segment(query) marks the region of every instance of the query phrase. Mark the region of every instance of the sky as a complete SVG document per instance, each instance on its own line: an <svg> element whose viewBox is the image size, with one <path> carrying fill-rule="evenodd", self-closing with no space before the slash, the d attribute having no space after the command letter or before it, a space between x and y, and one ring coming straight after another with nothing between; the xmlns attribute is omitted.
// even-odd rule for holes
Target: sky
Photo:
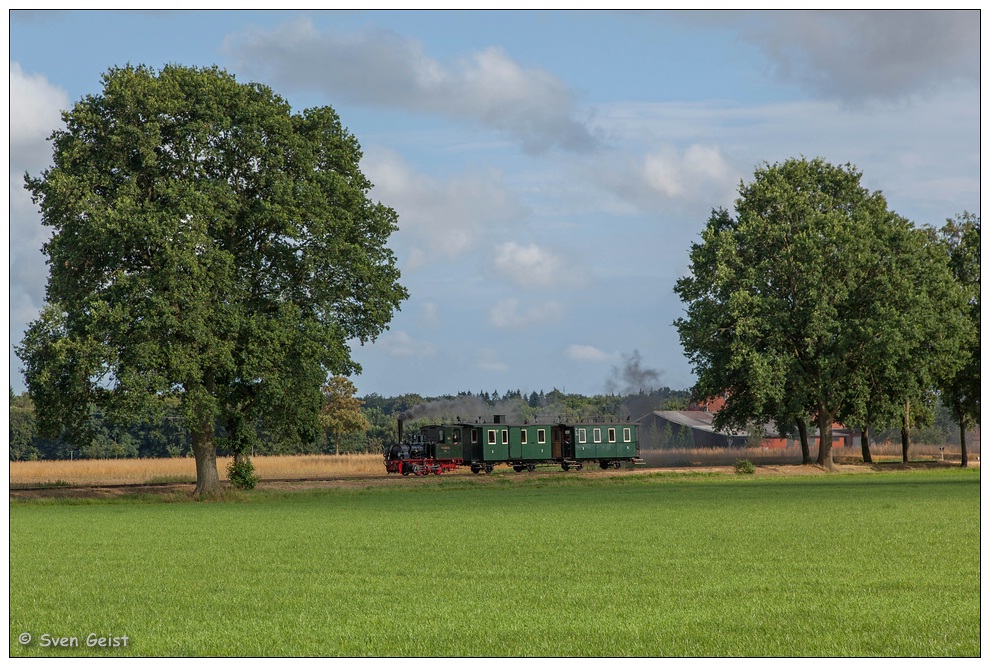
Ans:
<svg viewBox="0 0 990 667"><path fill-rule="evenodd" d="M62 124L60 113L84 97L101 93L101 74L118 65L220 66L244 82L264 82L296 109L330 105L363 147L362 170L374 185L369 197L397 210L400 229L389 239L410 296L376 342L351 348L363 371L352 379L359 394L440 396L465 391L560 391L592 395L664 387L688 390L695 380L672 323L684 313L673 284L688 272L689 252L714 208L732 209L740 187L761 166L804 156L858 167L865 187L885 193L889 208L920 225L938 226L962 211L980 214L980 13L976 11L893 12L839 11L188 11L14 11L9 14L10 385L17 394L26 388L13 347L44 304L47 269L41 247L50 235L22 183L25 172L38 177L51 161L50 133Z"/></svg>

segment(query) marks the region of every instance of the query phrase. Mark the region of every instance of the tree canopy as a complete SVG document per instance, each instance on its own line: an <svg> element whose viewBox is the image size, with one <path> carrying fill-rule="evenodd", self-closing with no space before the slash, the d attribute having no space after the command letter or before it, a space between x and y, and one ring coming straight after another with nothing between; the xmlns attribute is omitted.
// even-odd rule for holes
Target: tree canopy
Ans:
<svg viewBox="0 0 990 667"><path fill-rule="evenodd" d="M821 442L817 463L831 468L831 430L834 419L861 417L869 400L883 395L885 407L917 398L958 365L960 293L931 234L890 211L882 194L862 187L861 173L849 164L838 168L820 159L801 159L759 167L751 183L741 185L734 218L725 210L713 211L699 243L692 244L690 275L679 279L674 290L686 304L686 316L674 322L698 379L694 390L698 397L726 396L726 405L716 418L717 426L745 426L746 422L775 419L781 426L812 417L817 423Z"/></svg>
<svg viewBox="0 0 990 667"><path fill-rule="evenodd" d="M322 389L324 400L320 418L321 423L334 443L335 452L339 454L340 438L348 434L365 431L371 428L371 424L361 411L362 401L354 396L356 390L352 382L344 377L334 376Z"/></svg>
<svg viewBox="0 0 990 667"><path fill-rule="evenodd" d="M968 458L965 435L967 427L980 421L980 247L980 216L965 212L947 221L940 231L949 259L950 267L965 296L965 311L968 325L962 346L965 360L959 372L945 377L942 386L944 400L950 406L959 425L962 451L961 466L968 466Z"/></svg>
<svg viewBox="0 0 990 667"><path fill-rule="evenodd" d="M395 211L368 198L371 184L359 170L360 146L329 106L296 113L264 84L241 84L221 69L168 66L160 70L128 66L105 73L102 94L86 96L63 114L65 129L53 132L53 166L37 177L24 177L52 237L43 247L50 269L44 311L29 328L17 352L25 363L26 382L47 430L85 431L91 405L118 419L160 413L168 399L177 399L197 458L197 493L218 491L214 439L219 433L242 440L263 427L288 438L311 439L320 431L321 389L328 377L361 371L350 355L349 341L369 342L382 332L407 293L386 242L398 225Z"/></svg>

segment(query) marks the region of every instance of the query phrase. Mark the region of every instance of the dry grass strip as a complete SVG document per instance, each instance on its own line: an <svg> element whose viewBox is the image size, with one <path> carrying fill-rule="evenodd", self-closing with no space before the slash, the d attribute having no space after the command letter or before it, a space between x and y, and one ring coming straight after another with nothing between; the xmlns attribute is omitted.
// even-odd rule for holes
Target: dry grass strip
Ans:
<svg viewBox="0 0 990 667"><path fill-rule="evenodd" d="M96 459L45 461L24 461L10 462L10 484L13 488L34 485L93 485L138 484L195 481L195 462L192 457L153 459ZM304 479L385 474L381 454L346 454L337 456L333 455L257 456L251 459L259 476L265 479ZM230 458L218 458L217 465L221 478L225 478Z"/></svg>

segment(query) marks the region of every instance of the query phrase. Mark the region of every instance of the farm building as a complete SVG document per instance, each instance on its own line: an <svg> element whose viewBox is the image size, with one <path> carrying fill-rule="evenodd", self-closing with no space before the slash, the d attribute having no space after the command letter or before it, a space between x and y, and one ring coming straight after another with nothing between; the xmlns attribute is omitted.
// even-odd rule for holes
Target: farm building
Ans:
<svg viewBox="0 0 990 667"><path fill-rule="evenodd" d="M641 446L645 449L680 448L726 448L747 446L752 434L746 431L725 432L716 430L713 424L714 412L702 409L679 411L654 411L639 419ZM800 444L795 436L781 436L777 427L772 423L763 426L760 433L760 446L767 448L781 448ZM836 424L832 433L833 448L859 446L859 435ZM809 425L809 446L818 447L817 429Z"/></svg>
<svg viewBox="0 0 990 667"><path fill-rule="evenodd" d="M749 433L727 433L716 431L712 423L715 414L710 412L698 410L686 411L654 411L640 419L641 446L645 449L674 448L715 448L744 447L749 436Z"/></svg>

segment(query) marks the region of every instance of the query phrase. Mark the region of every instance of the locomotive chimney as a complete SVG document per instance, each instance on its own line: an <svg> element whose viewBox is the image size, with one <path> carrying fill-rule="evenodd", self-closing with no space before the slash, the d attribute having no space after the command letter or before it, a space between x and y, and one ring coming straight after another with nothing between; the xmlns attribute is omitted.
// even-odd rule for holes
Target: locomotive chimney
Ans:
<svg viewBox="0 0 990 667"><path fill-rule="evenodd" d="M397 439L399 443L403 443L403 426L404 424L403 419L399 418L397 421L398 437Z"/></svg>

